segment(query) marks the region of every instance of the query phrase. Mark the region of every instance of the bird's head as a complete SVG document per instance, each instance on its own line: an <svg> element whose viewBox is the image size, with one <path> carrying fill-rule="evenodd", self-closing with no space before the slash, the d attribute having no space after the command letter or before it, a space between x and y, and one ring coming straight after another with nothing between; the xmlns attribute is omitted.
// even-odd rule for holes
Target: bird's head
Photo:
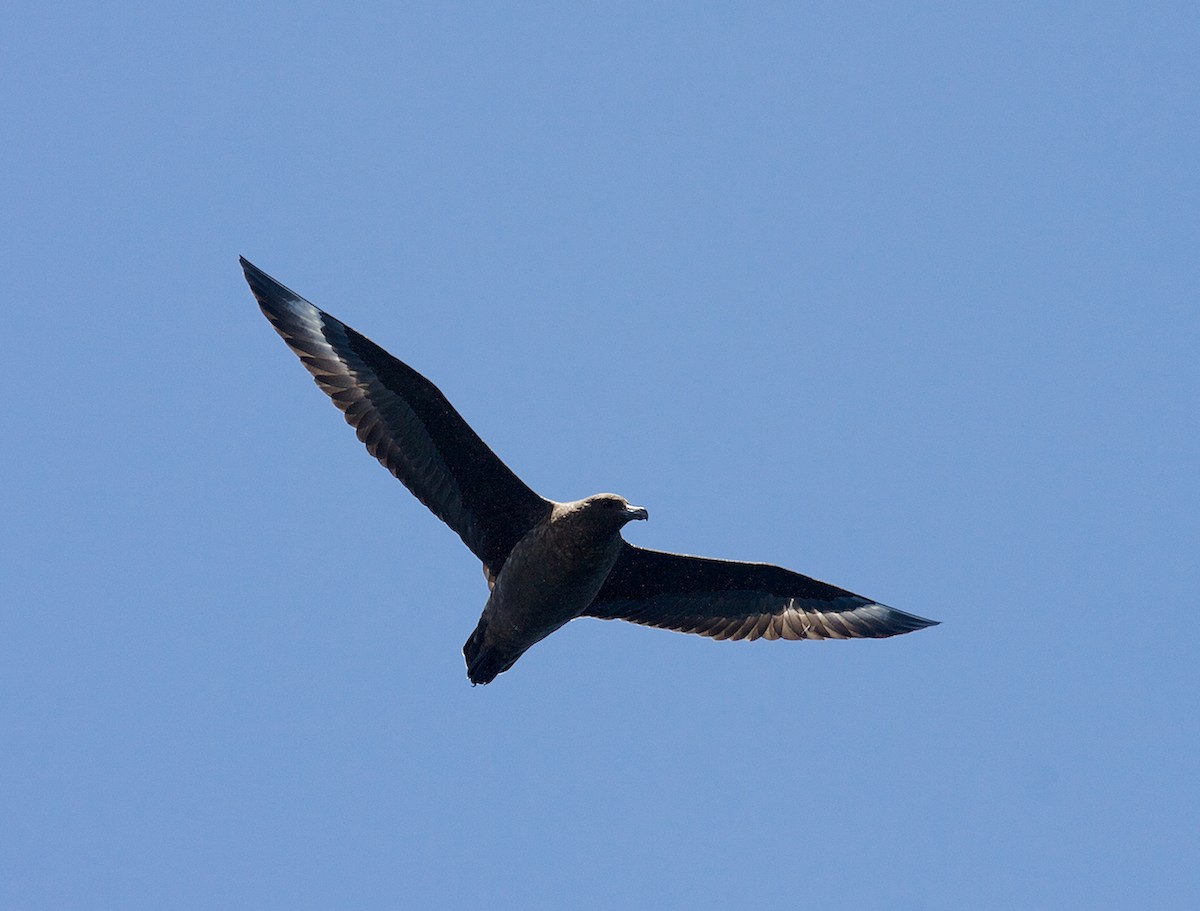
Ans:
<svg viewBox="0 0 1200 911"><path fill-rule="evenodd" d="M590 519L618 529L631 521L648 519L648 511L644 508L631 505L625 498L613 493L600 493L587 498L580 503L580 508L588 513Z"/></svg>

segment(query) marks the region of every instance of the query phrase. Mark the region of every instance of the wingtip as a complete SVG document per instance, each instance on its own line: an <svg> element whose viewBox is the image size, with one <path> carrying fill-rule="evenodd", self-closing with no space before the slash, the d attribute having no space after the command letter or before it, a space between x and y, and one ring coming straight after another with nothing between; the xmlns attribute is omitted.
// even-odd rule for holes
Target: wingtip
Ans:
<svg viewBox="0 0 1200 911"><path fill-rule="evenodd" d="M238 261L248 281L254 276L258 276L263 275L262 271L243 256L239 254Z"/></svg>
<svg viewBox="0 0 1200 911"><path fill-rule="evenodd" d="M893 608L888 607L889 611L904 621L908 628L904 631L909 632L940 625L940 621L933 620Z"/></svg>
<svg viewBox="0 0 1200 911"><path fill-rule="evenodd" d="M243 256L239 256L239 262L243 270L244 276L252 292L261 304L291 300L305 300L302 297L251 263Z"/></svg>

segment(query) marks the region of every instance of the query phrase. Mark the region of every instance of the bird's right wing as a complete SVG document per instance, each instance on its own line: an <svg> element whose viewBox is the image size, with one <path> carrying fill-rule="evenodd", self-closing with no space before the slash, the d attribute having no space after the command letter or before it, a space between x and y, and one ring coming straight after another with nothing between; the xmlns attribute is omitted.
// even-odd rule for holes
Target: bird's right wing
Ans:
<svg viewBox="0 0 1200 911"><path fill-rule="evenodd" d="M549 513L552 504L532 491L492 452L431 382L366 338L262 272L243 258L241 262L249 285L266 317L341 411L369 451L424 504L456 532L495 577L512 549L526 532Z"/></svg>
<svg viewBox="0 0 1200 911"><path fill-rule="evenodd" d="M884 638L924 628L938 623L876 603L870 599L774 565L710 559L643 549L626 543L606 582L585 615L605 619L617 619L720 639L771 639Z"/></svg>

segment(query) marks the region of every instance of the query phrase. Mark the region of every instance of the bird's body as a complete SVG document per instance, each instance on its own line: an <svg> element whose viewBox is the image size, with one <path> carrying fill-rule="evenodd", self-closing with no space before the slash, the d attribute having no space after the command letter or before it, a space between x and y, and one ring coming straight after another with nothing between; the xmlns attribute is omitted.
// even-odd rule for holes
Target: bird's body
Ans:
<svg viewBox="0 0 1200 911"><path fill-rule="evenodd" d="M633 547L619 533L627 522L648 517L645 510L614 494L600 494L564 504L535 494L486 446L432 383L370 341L242 260L246 278L265 315L346 417L370 452L452 529L481 560L491 591L478 625L463 649L472 683L487 683L509 668L527 649L577 616L618 619L722 639L884 638L935 624L778 566L701 558Z"/></svg>
<svg viewBox="0 0 1200 911"><path fill-rule="evenodd" d="M602 494L576 502L555 504L547 518L532 528L515 546L495 581L476 630L463 649L471 680L486 683L511 666L524 651L571 620L581 616L595 600L625 544L619 530L628 521L646 517L646 510L630 507L624 499L612 494Z"/></svg>

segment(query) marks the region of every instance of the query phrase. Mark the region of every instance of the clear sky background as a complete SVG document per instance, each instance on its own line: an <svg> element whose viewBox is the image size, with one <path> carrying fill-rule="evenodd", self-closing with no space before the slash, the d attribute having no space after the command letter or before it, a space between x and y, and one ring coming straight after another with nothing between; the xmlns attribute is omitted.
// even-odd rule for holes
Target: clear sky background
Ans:
<svg viewBox="0 0 1200 911"><path fill-rule="evenodd" d="M1200 907L1198 520L1200 13L1195 3L368 4L16 2L0 10L0 285L8 394L0 443L0 906L6 909L459 908L1179 909ZM259 313L239 272L240 253L430 376L509 465L540 493L563 500L612 489L651 511L627 536L642 546L777 562L936 620L941 627L886 641L721 643L616 623L580 620L537 646L491 687L470 688L459 652L487 595L477 560L367 454Z"/></svg>

